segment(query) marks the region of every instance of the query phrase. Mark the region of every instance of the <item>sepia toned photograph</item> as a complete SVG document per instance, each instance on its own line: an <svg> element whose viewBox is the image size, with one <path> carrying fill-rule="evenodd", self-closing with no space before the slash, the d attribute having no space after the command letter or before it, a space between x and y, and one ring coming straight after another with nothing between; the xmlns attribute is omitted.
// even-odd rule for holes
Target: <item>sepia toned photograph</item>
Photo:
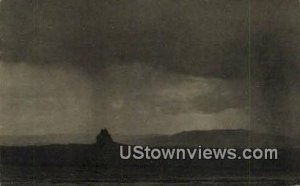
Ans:
<svg viewBox="0 0 300 186"><path fill-rule="evenodd" d="M51 186L119 185L128 186L200 185L217 186L221 185L286 186L300 185L300 0L0 0L0 185Z"/></svg>

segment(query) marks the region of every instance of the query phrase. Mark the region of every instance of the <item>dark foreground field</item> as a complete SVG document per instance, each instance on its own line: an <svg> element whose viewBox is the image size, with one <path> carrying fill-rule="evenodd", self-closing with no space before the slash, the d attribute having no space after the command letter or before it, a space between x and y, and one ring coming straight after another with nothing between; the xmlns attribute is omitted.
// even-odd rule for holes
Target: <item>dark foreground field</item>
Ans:
<svg viewBox="0 0 300 186"><path fill-rule="evenodd" d="M187 160L135 160L131 159L127 160L122 160L119 156L119 144L115 143L110 143L100 146L98 144L84 145L58 145L36 146L14 147L1 147L1 183L5 185L45 185L60 184L64 185L81 184L100 185L122 183L130 185L134 183L141 185L152 185L160 184L165 185L169 184L196 185L202 184L207 185L216 185L220 184L229 185L247 185L250 183L254 185L294 185L300 183L300 154L298 149L281 149L279 155L279 160Z"/></svg>

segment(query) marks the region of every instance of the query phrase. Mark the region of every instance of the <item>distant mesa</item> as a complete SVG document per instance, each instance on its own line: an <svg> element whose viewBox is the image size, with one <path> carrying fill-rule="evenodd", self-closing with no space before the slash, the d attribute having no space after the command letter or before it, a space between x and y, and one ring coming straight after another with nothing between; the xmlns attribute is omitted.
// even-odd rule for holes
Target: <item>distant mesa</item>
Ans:
<svg viewBox="0 0 300 186"><path fill-rule="evenodd" d="M103 128L105 129L101 129L100 133L97 135L96 140L96 144L101 147L106 145L108 144L112 144L113 142L113 140L107 129Z"/></svg>

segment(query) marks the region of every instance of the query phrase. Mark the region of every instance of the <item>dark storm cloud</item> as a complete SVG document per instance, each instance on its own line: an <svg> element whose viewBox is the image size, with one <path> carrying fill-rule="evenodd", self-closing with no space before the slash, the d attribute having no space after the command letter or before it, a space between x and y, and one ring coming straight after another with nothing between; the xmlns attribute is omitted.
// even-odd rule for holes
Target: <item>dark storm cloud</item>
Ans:
<svg viewBox="0 0 300 186"><path fill-rule="evenodd" d="M106 0L2 0L0 8L0 38L1 56L4 62L23 62L31 65L42 64L43 71L50 64L57 64L62 68L66 67L80 73L85 78L89 79L91 92L89 96L92 101L89 106L96 124L100 114L102 123L118 122L102 115L112 111L119 122L116 126L133 124L132 113L138 111L142 114L138 117L139 123L145 123L157 113L173 114L174 119L166 118L161 115L157 115L158 121L153 121L161 131L165 130L162 123L173 122L179 129L182 124L176 120L191 122L190 129L197 128L198 120L209 121L216 127L215 117L228 118L228 113L233 119L237 113L242 114L244 109L251 109L252 126L254 129L271 131L275 133L297 133L299 129L299 95L299 66L300 40L299 29L300 21L299 0L277 0L271 1L249 0L163 0L159 1L147 0L132 0L128 1ZM187 79L183 76L193 76L194 80ZM119 115L117 114L122 108L127 108ZM244 117L236 120L244 122ZM210 86L200 86L206 83ZM155 77L158 81L151 81ZM152 96L158 98L153 101ZM128 99L128 106L124 103ZM199 112L207 114L203 116ZM209 128L208 124L203 128Z"/></svg>
<svg viewBox="0 0 300 186"><path fill-rule="evenodd" d="M251 64L252 72L252 97L253 127L259 127L275 133L283 133L287 135L296 135L299 131L299 116L297 116L299 111L299 93L300 55L300 10L300 2L291 0L289 1L275 1L271 3L268 1L253 1L252 6L252 30Z"/></svg>
<svg viewBox="0 0 300 186"><path fill-rule="evenodd" d="M246 73L245 49L236 52L240 42L247 42L247 1L200 1L196 0L180 1L167 0L159 1L140 0L122 1L68 0L64 1L56 0L39 1L35 0L25 0L21 2L14 0L3 0L1 7L1 39L5 55L10 59L14 60L41 61L45 63L58 61L71 62L76 64L83 68L90 69L98 68L107 65L107 61L114 59L125 61L139 60L154 65L159 65L176 72L216 77L231 77L242 76ZM238 43L232 42L234 39Z"/></svg>

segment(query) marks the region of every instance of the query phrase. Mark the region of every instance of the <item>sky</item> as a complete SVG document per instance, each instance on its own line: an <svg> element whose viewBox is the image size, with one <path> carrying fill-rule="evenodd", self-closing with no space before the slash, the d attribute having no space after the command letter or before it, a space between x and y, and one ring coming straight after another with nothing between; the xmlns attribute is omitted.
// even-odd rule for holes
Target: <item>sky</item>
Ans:
<svg viewBox="0 0 300 186"><path fill-rule="evenodd" d="M111 133L128 134L168 134L191 130L232 129L247 129L294 136L299 132L299 55L299 2L295 0L284 1L212 0L126 0L121 2L113 0L67 0L63 1L55 0L38 1L34 0L2 0L0 7L0 44L1 50L0 73L0 135L33 135L74 133L97 133L105 126Z"/></svg>

